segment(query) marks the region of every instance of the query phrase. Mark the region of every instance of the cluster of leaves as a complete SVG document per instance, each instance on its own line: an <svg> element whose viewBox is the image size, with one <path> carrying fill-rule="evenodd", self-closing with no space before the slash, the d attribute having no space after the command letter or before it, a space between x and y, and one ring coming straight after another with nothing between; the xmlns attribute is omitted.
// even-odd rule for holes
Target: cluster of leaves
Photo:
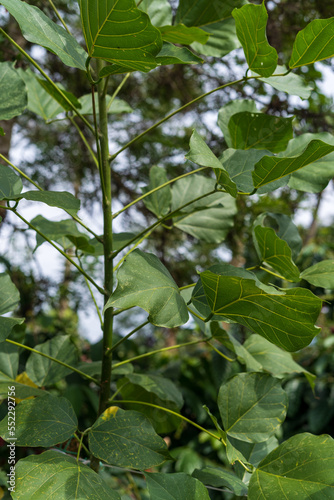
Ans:
<svg viewBox="0 0 334 500"><path fill-rule="evenodd" d="M221 262L200 272L197 282L180 288L158 256L137 248L157 228L167 225L209 244L221 244L233 227L239 199L266 194L286 186L301 191L320 192L333 177L334 138L329 134L305 134L293 137L292 119L262 113L251 100L233 100L218 111L218 123L228 147L217 156L195 129L192 134L186 159L199 167L170 180L163 168L152 166L147 186L139 198L113 215L114 219L140 200L157 220L139 233L96 234L77 217L80 202L68 192L45 191L3 156L6 165L0 165L0 197L7 209L36 233L36 246L48 241L106 299L103 313L106 326L111 316L138 307L149 313L147 321L113 344L96 363L79 362L76 347L67 335L57 335L33 348L16 337L25 319L5 316L16 309L20 294L6 273L0 275L0 341L4 347L0 385L2 398L16 398L16 446L49 450L20 459L15 467L17 480L11 498L56 496L60 498L121 498L119 484L112 484L82 461L81 453L112 466L144 472L149 498L210 499L207 486L229 489L234 495L265 499L332 495L334 446L331 436L299 433L279 444L277 436L287 413L288 396L281 386L281 378L297 373L304 375L313 388L314 376L294 361L290 353L307 347L319 332L316 322L323 302L309 287L334 288L334 261L326 259L300 270L296 263L302 244L297 228L286 214L262 212L253 223L252 240L258 258L252 270ZM104 199L108 181L102 167L106 160L112 161L124 150L179 111L175 111L103 161L103 147L108 138L97 128L97 114L132 112L128 103L106 94L110 76L137 71L146 73L162 65L201 63L199 55L222 56L242 45L248 67L246 75L238 82L227 83L214 90L256 79L278 90L307 99L312 91L292 70L334 56L334 46L331 36L333 18L313 21L297 34L287 66L278 66L278 55L266 38L267 12L265 6L235 1L226 5L180 0L173 24L171 5L166 1L140 2L137 7L134 0L118 2L83 0L79 2L86 52L68 31L49 20L39 9L19 0L0 0L19 24L25 39L56 54L65 65L85 72L92 87L92 97L85 95L78 99L59 84L55 84L36 61L12 41L43 78L38 78L33 71L18 69L8 62L0 63L0 90L9 97L0 105L0 118L7 121L28 109L45 120L78 118L96 140L96 154L81 133L89 154L99 168ZM131 358L128 353L111 367L117 388L102 412L87 425L80 424L69 398L54 394L68 374L80 375L104 393L103 378L111 363L111 355L131 335L147 324L170 329L184 326L190 317L199 324L195 339L178 347L202 343L229 361L238 359L246 368L220 384L214 398L215 412L205 408L215 430L205 428L180 413L185 400L176 383L156 374L135 372L131 363L161 351L148 351ZM162 436L178 428L180 420L201 430L224 449L226 467L208 465L189 474L166 472L166 463L174 458ZM82 267L81 256L103 257L108 273L116 257L117 286L111 294ZM19 210L22 198L64 210L71 218L54 222L40 215L28 222ZM73 438L78 442L76 459L50 448ZM11 443L10 412L0 422L0 437ZM236 324L252 332L244 343L232 333ZM31 352L18 376L19 348ZM22 177L33 183L37 190L23 192ZM111 217L109 199L104 210L104 223ZM274 285L263 279L262 271L275 277ZM113 240L112 255L108 254L108 238ZM97 393L87 385L88 398ZM104 64L95 66L94 59L104 60Z"/></svg>

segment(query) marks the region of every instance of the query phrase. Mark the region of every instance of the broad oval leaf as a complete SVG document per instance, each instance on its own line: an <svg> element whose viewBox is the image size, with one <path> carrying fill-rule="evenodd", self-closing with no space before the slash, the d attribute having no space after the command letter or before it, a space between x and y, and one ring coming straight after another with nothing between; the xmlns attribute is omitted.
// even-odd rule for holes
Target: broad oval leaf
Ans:
<svg viewBox="0 0 334 500"><path fill-rule="evenodd" d="M38 447L49 447L65 441L69 439L77 429L78 424L76 415L70 402L66 398L47 395L31 399L25 399L16 406L15 413L16 424L15 435L16 440L15 443L17 446ZM8 428L8 420L6 416L0 423L0 435L5 441L11 438L10 430Z"/></svg>
<svg viewBox="0 0 334 500"><path fill-rule="evenodd" d="M26 364L26 372L30 379L39 386L43 386L52 385L59 381L69 374L72 370L34 352L29 357ZM64 336L57 336L41 344L35 346L35 350L39 351L67 364L74 365L77 363L77 350L73 343L68 336L62 335Z"/></svg>
<svg viewBox="0 0 334 500"><path fill-rule="evenodd" d="M289 353L276 346L264 338L257 334L252 334L245 342L242 347L259 363L264 370L270 373L274 376L280 378L287 374L300 373L304 374L311 385L313 385L316 377L294 361L292 355Z"/></svg>
<svg viewBox="0 0 334 500"><path fill-rule="evenodd" d="M151 500L210 500L209 493L203 484L198 480L184 473L145 473L147 484Z"/></svg>
<svg viewBox="0 0 334 500"><path fill-rule="evenodd" d="M16 71L11 63L7 62L0 63L0 95L7 97L0 100L0 120L8 120L16 116L21 115L27 106L28 99L25 84L18 71Z"/></svg>
<svg viewBox="0 0 334 500"><path fill-rule="evenodd" d="M219 0L215 2L208 2L205 0L180 0L176 16L176 23L182 23L188 26L200 26L209 25L230 17L233 9L242 5L245 1L241 0L230 0L227 2L224 0Z"/></svg>
<svg viewBox="0 0 334 500"><path fill-rule="evenodd" d="M149 419L141 413L134 411L126 411L114 406L107 409L98 419L91 428L89 432L89 448L93 455L100 459L105 461L110 464L122 467L129 467L144 470L161 464L170 458L165 441L156 434Z"/></svg>
<svg viewBox="0 0 334 500"><path fill-rule="evenodd" d="M168 185L147 196L143 201L146 207L146 208L159 217L166 215L169 211L172 197L171 194L171 190L169 185ZM153 166L150 170L149 176L150 180L149 185L142 190L144 194L168 182L167 174L165 169L157 166Z"/></svg>
<svg viewBox="0 0 334 500"><path fill-rule="evenodd" d="M1 0L0 2L10 13L16 20L20 26L24 38L30 42L40 45L52 51L68 66L85 70L85 63L87 55L73 36L68 33L63 27L59 26L53 22L38 8L20 0Z"/></svg>
<svg viewBox="0 0 334 500"><path fill-rule="evenodd" d="M12 330L16 325L20 325L24 322L24 318L20 318L2 317L1 315L0 320L0 343L4 341L10 334Z"/></svg>
<svg viewBox="0 0 334 500"><path fill-rule="evenodd" d="M302 245L302 240L298 230L294 223L292 222L291 217L284 214L270 212L266 212L260 215L258 220L261 220L261 224L267 226L274 226L278 227L276 231L278 236L282 239L287 242L291 250L293 258L296 259L301 251Z"/></svg>
<svg viewBox="0 0 334 500"><path fill-rule="evenodd" d="M179 326L187 322L188 318L188 314L187 307L174 280L166 268L155 255L135 249L127 258L118 271L117 276L118 284L116 289L107 302L105 309L110 307L127 308L136 306L140 307L149 313L149 321L156 326L174 327Z"/></svg>
<svg viewBox="0 0 334 500"><path fill-rule="evenodd" d="M214 467L206 467L203 469L195 469L191 476L196 478L206 485L212 486L216 488L220 488L225 487L232 491L235 495L240 496L247 495L247 487L245 483L241 481L238 476L234 473L227 470Z"/></svg>
<svg viewBox="0 0 334 500"><path fill-rule="evenodd" d="M290 174L310 164L334 151L334 146L325 143L319 140L312 140L307 146L303 153L299 155L291 157L263 157L255 166L255 168L252 174L255 188L258 188Z"/></svg>
<svg viewBox="0 0 334 500"><path fill-rule="evenodd" d="M293 135L292 124L293 117L289 118L283 118L269 115L262 113L252 113L247 111L234 114L230 119L228 125L231 141L231 147L235 149L242 149L247 150L251 148L255 149L266 150L276 153L285 150L289 142Z"/></svg>
<svg viewBox="0 0 334 500"><path fill-rule="evenodd" d="M314 326L321 309L322 301L308 290L300 288L285 289L279 295L274 287L266 287L268 289L272 288L273 293L269 293L263 289L258 287L255 281L235 276L220 276L208 270L200 274L203 287L211 312L216 316L221 316L232 320L244 325L276 345L288 351L295 351L307 346L318 333L320 329Z"/></svg>
<svg viewBox="0 0 334 500"><path fill-rule="evenodd" d="M302 30L297 35L293 47L291 58L289 64L290 68L294 68L320 61L334 56L334 39L333 35L334 25L334 17L327 19L316 19L311 22Z"/></svg>
<svg viewBox="0 0 334 500"><path fill-rule="evenodd" d="M9 167L5 165L0 164L0 199L2 200L17 196L22 191L23 185L20 177Z"/></svg>
<svg viewBox="0 0 334 500"><path fill-rule="evenodd" d="M156 67L155 56L161 51L162 43L160 31L152 25L147 14L137 8L135 0L99 0L80 0L81 21L89 56L106 60L127 68L146 72Z"/></svg>
<svg viewBox="0 0 334 500"><path fill-rule="evenodd" d="M50 239L58 243L65 249L70 248L74 244L69 240L68 236L77 237L77 238L86 236L79 231L76 224L74 220L68 219L57 221L50 221L39 215L32 220L31 224L35 227L42 233ZM46 241L43 237L36 233L36 246L35 250L42 244Z"/></svg>
<svg viewBox="0 0 334 500"><path fill-rule="evenodd" d="M221 386L218 397L218 405L223 424L224 429L228 436L233 437L242 441L257 443L265 441L276 432L284 420L286 415L288 400L287 395L280 385L280 382L269 374L251 373L241 373L233 377L226 383Z"/></svg>
<svg viewBox="0 0 334 500"><path fill-rule="evenodd" d="M252 232L254 244L261 262L264 261L281 274L285 279L296 282L300 281L300 272L292 259L292 252L287 242L279 237L273 229L269 227L265 227L263 223L265 218L261 214L255 221Z"/></svg>
<svg viewBox="0 0 334 500"><path fill-rule="evenodd" d="M323 190L334 176L334 153L331 153L310 164L292 174L289 182L289 186L294 189L313 193L317 193ZM303 134L293 139L289 142L287 150L281 155L287 157L294 156L301 153L310 142L312 140L318 139L327 144L334 145L334 136L329 133L319 133L315 134L307 133L308 134Z"/></svg>
<svg viewBox="0 0 334 500"><path fill-rule="evenodd" d="M44 203L52 207L57 207L66 211L71 215L76 215L80 207L80 201L76 198L70 193L65 191L36 191L27 191L23 193L11 197L10 199L16 200L23 199L40 202Z"/></svg>
<svg viewBox="0 0 334 500"><path fill-rule="evenodd" d="M277 75L282 75L287 72L287 67L279 65L271 76L267 78L260 78L259 80L267 84L280 91L285 92L290 95L296 95L303 99L307 99L310 97L313 87L309 87L301 76L293 73L290 73L283 76L274 76Z"/></svg>
<svg viewBox="0 0 334 500"><path fill-rule="evenodd" d="M328 499L333 497L334 491L334 441L330 436L326 435L317 436L306 433L302 433L294 436L284 442L262 460L250 479L249 488L249 500L268 500L283 500L295 498L299 500L318 499Z"/></svg>
<svg viewBox="0 0 334 500"><path fill-rule="evenodd" d="M194 237L210 243L219 243L224 240L228 232L233 225L233 218L237 211L235 200L229 194L220 192L213 192L216 184L214 180L200 175L195 174L188 177L181 179L175 183L172 189L172 211L176 210L180 207L180 214L174 218L174 226L175 226Z"/></svg>
<svg viewBox="0 0 334 500"><path fill-rule="evenodd" d="M156 57L156 62L159 66L163 65L178 64L196 64L201 63L204 61L188 49L189 48L176 46L168 42L164 42L161 50Z"/></svg>
<svg viewBox="0 0 334 500"><path fill-rule="evenodd" d="M197 27L188 27L183 24L180 24L172 26L169 25L160 27L160 30L163 40L171 43L175 43L185 45L189 45L195 41L200 43L205 44L209 38L209 34Z"/></svg>
<svg viewBox="0 0 334 500"><path fill-rule="evenodd" d="M245 112L258 113L254 100L245 99L241 100L237 99L231 101L221 108L218 113L218 125L222 131L226 142L228 147L232 147L232 138L230 134L229 127L229 122L232 116L238 113Z"/></svg>
<svg viewBox="0 0 334 500"><path fill-rule="evenodd" d="M247 62L251 70L264 77L272 75L275 70L277 65L278 57L276 50L268 44L266 33L266 29L268 16L264 2L260 5L248 4L238 9L234 9L232 13L236 23L237 35L243 47Z"/></svg>
<svg viewBox="0 0 334 500"><path fill-rule="evenodd" d="M322 287L328 289L334 289L334 260L324 260L304 270L301 274L301 278L304 279L310 283L315 286Z"/></svg>
<svg viewBox="0 0 334 500"><path fill-rule="evenodd" d="M142 0L138 6L141 10L145 12L149 15L151 22L154 26L159 27L172 24L173 17L172 10L171 6L168 0Z"/></svg>
<svg viewBox="0 0 334 500"><path fill-rule="evenodd" d="M234 182L230 178L228 172L224 168L222 164L216 156L207 145L195 129L190 139L190 150L186 157L188 159L199 165L212 168L215 172L217 178L217 182L225 188L225 189L231 196L236 197L237 195L237 188Z"/></svg>
<svg viewBox="0 0 334 500"><path fill-rule="evenodd" d="M19 348L15 345L11 344L7 342L4 342L1 347L0 354L0 377L2 375L7 376L14 380L17 376L19 364Z"/></svg>
<svg viewBox="0 0 334 500"><path fill-rule="evenodd" d="M221 58L228 54L232 51L240 47L240 43L236 33L236 28L234 19L230 17L208 25L202 25L202 30L206 32L209 36L208 40L204 45L198 42L194 42L191 46L196 52L208 57L219 57Z"/></svg>
<svg viewBox="0 0 334 500"><path fill-rule="evenodd" d="M11 280L8 274L4 273L0 273L0 315L5 314L14 310L18 304L20 299L20 295L18 290ZM23 323L24 319L20 318L16 318L6 317L0 316L0 342L3 342L10 334L12 330L15 326ZM0 164L0 172L2 167Z"/></svg>
<svg viewBox="0 0 334 500"><path fill-rule="evenodd" d="M96 500L120 500L119 494L115 491L95 472L87 466L78 461L73 457L54 451L49 450L39 455L31 455L26 458L19 460L16 465L16 483L15 490L12 494L13 500L24 500L28 498L45 498L46 490L50 497L57 498L57 500L81 500L89 498Z"/></svg>

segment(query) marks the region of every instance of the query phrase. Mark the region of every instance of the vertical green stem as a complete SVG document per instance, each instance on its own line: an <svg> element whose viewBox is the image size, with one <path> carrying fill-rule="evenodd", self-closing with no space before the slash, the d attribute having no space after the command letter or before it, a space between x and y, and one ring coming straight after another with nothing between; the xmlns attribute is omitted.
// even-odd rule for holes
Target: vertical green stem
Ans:
<svg viewBox="0 0 334 500"><path fill-rule="evenodd" d="M111 170L109 162L108 128L106 98L104 91L104 83L102 80L98 85L98 98L99 120L98 126L99 146L99 168L101 180L101 184L103 188L103 198L102 205L103 211L104 237L104 283L105 289L110 294L113 288L113 265L112 256L113 244L112 221L112 202L111 179ZM103 347L100 396L98 414L103 413L107 407L110 394L112 357L109 352L112 346L113 322L113 310L110 308L104 312L103 339ZM99 461L94 457L92 457L91 468L97 471L99 467ZM97 60L97 75L101 71L104 62Z"/></svg>

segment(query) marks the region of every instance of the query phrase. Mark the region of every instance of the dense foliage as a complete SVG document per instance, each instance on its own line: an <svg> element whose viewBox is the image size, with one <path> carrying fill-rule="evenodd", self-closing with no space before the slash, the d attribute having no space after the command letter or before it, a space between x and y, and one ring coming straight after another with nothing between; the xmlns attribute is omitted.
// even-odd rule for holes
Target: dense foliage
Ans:
<svg viewBox="0 0 334 500"><path fill-rule="evenodd" d="M0 436L4 444L2 490L8 498L111 499L194 500L245 497L252 499L332 498L334 485L333 400L331 393L333 350L331 324L334 281L333 246L331 231L324 227L317 232L317 215L323 191L334 176L334 141L328 101L318 90L316 63L334 57L333 25L326 5L311 5L306 12L295 9L281 28L285 2L265 3L151 0L82 0L45 7L43 2L0 0L7 12L2 19L0 76L1 104L0 190L2 226L10 226L13 236L35 234L34 249L25 248L28 262L32 251L50 244L65 260L61 285L37 279L32 268L4 253L0 278L0 389ZM101 342L91 345L81 337L76 313L93 303L104 336ZM8 158L14 123L22 140L35 144L33 160L23 154L18 166ZM310 230L298 230L292 219L304 202L311 204L316 196ZM62 217L44 217L43 204L63 211ZM98 213L101 223L83 222L89 211ZM29 202L41 207L39 215L27 216Z"/></svg>

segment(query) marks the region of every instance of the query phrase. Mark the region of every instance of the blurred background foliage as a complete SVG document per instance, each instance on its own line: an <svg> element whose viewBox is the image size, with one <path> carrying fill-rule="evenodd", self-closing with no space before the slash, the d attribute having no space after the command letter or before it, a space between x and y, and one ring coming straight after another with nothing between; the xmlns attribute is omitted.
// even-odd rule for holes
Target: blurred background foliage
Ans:
<svg viewBox="0 0 334 500"><path fill-rule="evenodd" d="M135 199L146 184L151 166L158 165L165 168L170 179L192 169L184 160L193 126L197 129L218 157L226 146L216 122L218 110L233 99L252 98L260 110L279 116L295 115L294 127L298 134L309 132L333 132L333 100L324 91L333 62L325 62L298 70L314 89L308 101L292 98L257 81L235 86L213 94L180 114L134 144L114 161L113 186L115 210ZM234 227L219 247L199 241L176 229L172 231L162 227L146 242L145 249L154 252L167 267L180 287L197 280L196 273L222 260L238 265L252 266L257 259L251 240L251 227L255 218L265 210L295 216L305 212L305 223L298 225L305 246L297 262L301 269L334 256L334 236L331 219L321 220L319 213L324 193L309 194L283 187L273 194L239 201ZM13 335L32 347L60 335L68 335L75 346L81 361L92 361L92 375L98 375L102 349L98 319L89 323L89 341L83 338L78 318L82 311L91 310L90 298L73 268L64 264L61 280L45 273L32 252L34 245L30 235L3 213L0 229L1 245L0 265L2 270L8 270L21 295L19 315L28 317L24 329L18 328ZM22 116L1 124L7 133L0 146L1 153L16 158L15 163L45 189L67 189L80 198L84 213L95 221L99 216L100 189L97 168L84 148L76 129L69 120L54 121L46 126L43 120L28 112ZM207 57L201 66L163 66L145 75L133 72L118 95L133 108L133 113L113 114L110 118L110 141L113 152L154 123L157 119L212 88L239 78L245 70L242 52L237 49L224 58ZM327 433L334 436L334 299L333 292L304 284L326 301L319 322L323 330L309 347L294 355L294 359L318 378L313 392L303 375L291 376L282 383L289 396L289 411L279 439L285 439L298 432ZM217 392L222 382L235 373L246 370L240 361L230 362L219 354L229 355L224 346L215 344L220 354L203 344L197 344L186 349L178 349L136 361L133 365L135 371L168 377L181 389L184 400L183 415L208 428L213 426L203 404L215 414ZM296 33L314 19L332 17L334 3L330 0L296 0L293 4L285 0L270 1L266 5L269 12L268 39L278 52L281 63L287 62ZM227 464L223 448L199 431L176 420L175 428L165 434L176 462L166 465L164 470L191 472L205 465ZM52 78L78 97L91 92L87 80L74 69L67 68L66 73L55 55L32 47L22 37L15 22L1 10L0 23L21 46L39 60ZM147 326L116 351L115 362L141 355L149 349L157 349L196 339L199 326L195 324L171 331ZM95 419L98 402L97 393L75 373L52 387L51 392L65 396L72 402L79 419L79 428L87 428ZM132 475L107 467L101 472L112 484L116 481L123 490L123 499L148 498L141 475ZM117 231L137 231L155 221L143 203L126 212L117 224ZM57 0L57 6L74 34L80 39L80 32L77 1ZM135 325L146 319L138 308L118 317L115 343ZM0 38L0 60L15 61L17 67L27 68L26 61L4 40ZM18 362L17 374L24 369L27 353L6 344L7 353ZM58 21L47 1L37 0L33 2L53 20ZM92 273L99 276L101 264L86 256L83 261ZM250 334L242 326L229 325L242 343ZM233 498L232 493L210 490L211 499ZM118 381L132 371L128 364L115 376L114 391ZM114 75L111 86L116 89L123 77ZM5 462L6 452L4 447L0 453L1 466ZM75 444L66 442L67 450L75 452ZM16 252L19 257L13 265L9 256ZM0 374L10 368L0 362ZM20 448L18 459L28 451ZM4 413L4 405L0 405L0 418ZM7 480L0 475L0 486Z"/></svg>

